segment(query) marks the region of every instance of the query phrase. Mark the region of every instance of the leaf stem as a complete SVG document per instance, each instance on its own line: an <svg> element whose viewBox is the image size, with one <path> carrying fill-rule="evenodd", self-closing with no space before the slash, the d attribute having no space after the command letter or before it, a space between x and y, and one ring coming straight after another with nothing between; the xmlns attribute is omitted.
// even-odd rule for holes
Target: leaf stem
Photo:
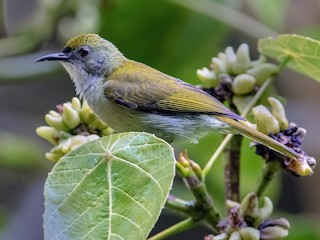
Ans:
<svg viewBox="0 0 320 240"><path fill-rule="evenodd" d="M228 144L230 140L231 140L233 136L232 134L228 134L223 140L217 149L208 161L206 165L203 169L203 175L206 176L211 169L216 160L217 159ZM242 113L241 116L244 117L248 114L251 109L257 102L261 97L269 85L273 82L274 78L273 77L268 79L267 79L257 92L245 109Z"/></svg>
<svg viewBox="0 0 320 240"><path fill-rule="evenodd" d="M160 232L149 238L147 239L150 240L159 240L163 239L167 237L178 233L189 229L193 227L198 221L192 218L188 218L184 220Z"/></svg>

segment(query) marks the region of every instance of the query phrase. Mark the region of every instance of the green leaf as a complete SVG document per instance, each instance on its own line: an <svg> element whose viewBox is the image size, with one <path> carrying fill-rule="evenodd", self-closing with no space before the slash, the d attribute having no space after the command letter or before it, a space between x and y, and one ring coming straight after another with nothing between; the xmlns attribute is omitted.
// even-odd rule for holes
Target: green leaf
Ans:
<svg viewBox="0 0 320 240"><path fill-rule="evenodd" d="M281 62L289 60L287 64L289 67L314 79L320 82L320 42L310 38L297 35L291 35L287 34L285 35L281 35L277 38L265 38L260 40L258 44L258 48L261 53L274 58Z"/></svg>
<svg viewBox="0 0 320 240"><path fill-rule="evenodd" d="M50 173L45 184L45 193L44 234L46 239L136 239L140 240L146 238L157 220L164 205L173 181L175 161L173 151L169 144L153 135L145 133L131 133L113 134L112 135L90 142L72 151L59 160Z"/></svg>

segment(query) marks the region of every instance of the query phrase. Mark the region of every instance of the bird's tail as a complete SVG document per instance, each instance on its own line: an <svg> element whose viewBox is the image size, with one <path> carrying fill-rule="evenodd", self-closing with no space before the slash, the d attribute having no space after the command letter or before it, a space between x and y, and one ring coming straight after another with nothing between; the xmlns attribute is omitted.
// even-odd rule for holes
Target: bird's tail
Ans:
<svg viewBox="0 0 320 240"><path fill-rule="evenodd" d="M285 156L286 156L293 160L297 160L299 157L298 153L297 153L292 149L286 146L266 135L248 126L245 122L245 120L237 120L224 116L217 116L216 118L221 121L233 127L238 130L241 135L243 135L248 138L266 146L273 150L274 150Z"/></svg>

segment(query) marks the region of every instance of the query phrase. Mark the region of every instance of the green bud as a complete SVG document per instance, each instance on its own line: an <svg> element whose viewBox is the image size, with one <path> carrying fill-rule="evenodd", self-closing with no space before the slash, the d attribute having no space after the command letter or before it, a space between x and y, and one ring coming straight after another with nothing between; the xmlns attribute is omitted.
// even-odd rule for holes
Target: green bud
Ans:
<svg viewBox="0 0 320 240"><path fill-rule="evenodd" d="M237 75L238 74L245 73L251 66L251 61L249 52L249 48L248 44L244 43L240 45L236 53L236 58L232 63L232 69L233 73Z"/></svg>
<svg viewBox="0 0 320 240"><path fill-rule="evenodd" d="M232 89L235 94L244 95L249 93L253 91L256 82L255 78L250 75L246 74L240 74L235 77L232 83Z"/></svg>
<svg viewBox="0 0 320 240"><path fill-rule="evenodd" d="M191 171L190 168L187 167L187 168L183 166L180 162L176 161L176 168L178 172L181 177L186 177L190 176Z"/></svg>
<svg viewBox="0 0 320 240"><path fill-rule="evenodd" d="M106 136L110 135L114 133L114 130L112 128L108 127L106 128L102 130L101 129L101 134L102 136Z"/></svg>
<svg viewBox="0 0 320 240"><path fill-rule="evenodd" d="M41 126L36 129L36 133L41 137L43 138L52 144L55 145L57 144L56 139L58 133L56 129L52 127L48 126Z"/></svg>
<svg viewBox="0 0 320 240"><path fill-rule="evenodd" d="M186 153L184 152L180 152L179 155L178 162L185 168L191 167L190 166L191 164L189 159Z"/></svg>
<svg viewBox="0 0 320 240"><path fill-rule="evenodd" d="M95 134L91 134L87 136L86 137L88 142L91 141L101 138L97 135Z"/></svg>
<svg viewBox="0 0 320 240"><path fill-rule="evenodd" d="M71 144L72 142L71 137L65 140L62 140L60 141L58 146L56 148L57 151L61 151L64 155L65 154L69 152L71 148Z"/></svg>
<svg viewBox="0 0 320 240"><path fill-rule="evenodd" d="M251 227L244 227L246 228L241 228L239 231L242 240L259 240L260 238L260 234L259 230Z"/></svg>
<svg viewBox="0 0 320 240"><path fill-rule="evenodd" d="M233 232L232 233L229 237L228 240L242 240L240 233L237 231Z"/></svg>
<svg viewBox="0 0 320 240"><path fill-rule="evenodd" d="M267 60L266 56L262 55L261 56L260 54L258 59L251 62L252 67L255 67L259 65L267 62Z"/></svg>
<svg viewBox="0 0 320 240"><path fill-rule="evenodd" d="M233 48L229 46L225 50L226 64L227 72L230 73L232 72L232 64L236 59L236 55Z"/></svg>
<svg viewBox="0 0 320 240"><path fill-rule="evenodd" d="M59 131L60 130L68 131L69 129L64 123L61 115L59 114L58 116L54 116L50 114L46 114L45 116L45 120L48 125L55 128L55 129Z"/></svg>
<svg viewBox="0 0 320 240"><path fill-rule="evenodd" d="M219 82L217 77L214 71L207 69L209 68L203 67L205 68L199 69L196 72L198 78L202 83L203 87L208 88L213 88L217 86Z"/></svg>
<svg viewBox="0 0 320 240"><path fill-rule="evenodd" d="M238 202L227 199L226 201L226 205L227 209L238 208L240 207L240 203L238 203Z"/></svg>
<svg viewBox="0 0 320 240"><path fill-rule="evenodd" d="M261 231L261 240L273 240L283 238L288 236L288 230L277 226L271 226L269 227L263 228Z"/></svg>
<svg viewBox="0 0 320 240"><path fill-rule="evenodd" d="M60 158L64 156L65 155L61 152L49 152L45 154L45 157L49 160L55 162L57 162Z"/></svg>
<svg viewBox="0 0 320 240"><path fill-rule="evenodd" d="M242 215L245 219L246 221L253 222L258 218L260 214L259 209L259 205L258 198L254 193L250 193L246 195L242 201L240 207L240 215Z"/></svg>
<svg viewBox="0 0 320 240"><path fill-rule="evenodd" d="M73 150L78 147L88 142L88 138L85 136L81 135L77 135L70 138L71 139L70 150Z"/></svg>
<svg viewBox="0 0 320 240"><path fill-rule="evenodd" d="M313 174L313 171L311 167L308 163L307 159L309 158L302 156L301 157L299 160L300 161L295 161L291 160L288 164L287 166L286 164L286 169L287 169L293 172L299 176L308 176Z"/></svg>
<svg viewBox="0 0 320 240"><path fill-rule="evenodd" d="M81 109L81 103L79 99L80 98L74 97L73 96L71 103L72 108L77 111L80 111Z"/></svg>
<svg viewBox="0 0 320 240"><path fill-rule="evenodd" d="M287 220L283 218L279 218L279 219L272 220L268 225L260 229L261 239L266 240L270 240L283 238L287 236L288 234L288 230L290 229L290 225L288 221Z"/></svg>
<svg viewBox="0 0 320 240"><path fill-rule="evenodd" d="M269 63L265 63L258 65L246 71L246 73L252 76L256 79L256 84L259 86L263 85L263 84L267 79L273 75L278 73L279 69L276 65Z"/></svg>
<svg viewBox="0 0 320 240"><path fill-rule="evenodd" d="M258 105L252 109L253 114L257 125L257 129L261 132L265 134L275 133L273 134L275 134L279 132L280 130L280 126L278 121L277 120L270 112L266 107L262 105Z"/></svg>
<svg viewBox="0 0 320 240"><path fill-rule="evenodd" d="M54 117L57 117L61 115L57 112L53 110L50 110L49 113L51 115Z"/></svg>
<svg viewBox="0 0 320 240"><path fill-rule="evenodd" d="M71 129L73 129L79 125L80 123L80 117L78 111L74 110L71 105L70 103L64 103L63 106L63 111L62 118L66 126L67 126Z"/></svg>
<svg viewBox="0 0 320 240"><path fill-rule="evenodd" d="M258 224L259 224L268 218L269 218L273 211L273 204L271 200L269 200L271 199L265 196L263 200L264 200L263 206L260 209L260 213L259 220Z"/></svg>
<svg viewBox="0 0 320 240"><path fill-rule="evenodd" d="M102 130L108 127L108 125L103 122L99 119L97 120L99 120L96 127L98 130Z"/></svg>
<svg viewBox="0 0 320 240"><path fill-rule="evenodd" d="M94 114L89 106L85 100L82 105L82 107L79 113L80 117L80 118L84 123L89 124L96 120L97 118L95 114Z"/></svg>
<svg viewBox="0 0 320 240"><path fill-rule="evenodd" d="M201 167L195 162L191 160L190 159L191 167L192 169L200 181L202 181L204 178Z"/></svg>
<svg viewBox="0 0 320 240"><path fill-rule="evenodd" d="M226 63L222 60L220 58L214 57L213 57L211 61L213 65L214 72L218 74L222 73L226 73L227 71Z"/></svg>
<svg viewBox="0 0 320 240"><path fill-rule="evenodd" d="M283 106L279 100L275 98L271 97L269 97L268 100L272 108L272 115L278 120L280 127L281 130L284 130L288 128L289 124L288 119L287 121L285 110Z"/></svg>

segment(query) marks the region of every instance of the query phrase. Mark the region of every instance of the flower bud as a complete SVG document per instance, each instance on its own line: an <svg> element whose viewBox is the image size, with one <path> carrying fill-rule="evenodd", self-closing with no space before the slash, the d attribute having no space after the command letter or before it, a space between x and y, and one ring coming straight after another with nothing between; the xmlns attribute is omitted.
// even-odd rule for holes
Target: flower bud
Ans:
<svg viewBox="0 0 320 240"><path fill-rule="evenodd" d="M229 237L228 240L242 240L240 233L237 231L233 232L232 233Z"/></svg>
<svg viewBox="0 0 320 240"><path fill-rule="evenodd" d="M77 111L80 111L81 109L81 103L79 99L80 98L74 97L73 96L71 103L72 108Z"/></svg>
<svg viewBox="0 0 320 240"><path fill-rule="evenodd" d="M316 165L316 159L312 157L307 157L306 162L307 160L308 165L313 169Z"/></svg>
<svg viewBox="0 0 320 240"><path fill-rule="evenodd" d="M262 105L258 105L252 109L253 114L257 125L257 129L261 132L265 134L275 133L273 134L275 134L279 132L280 131L280 127L279 123L276 118L272 115L266 107Z"/></svg>
<svg viewBox="0 0 320 240"><path fill-rule="evenodd" d="M36 133L41 137L43 138L52 144L55 145L57 144L56 138L58 133L56 129L52 127L48 126L41 126L36 129Z"/></svg>
<svg viewBox="0 0 320 240"><path fill-rule="evenodd" d="M296 132L295 134L297 138L298 136L300 140L300 141L304 141L303 140L307 132L307 130L301 127L299 127Z"/></svg>
<svg viewBox="0 0 320 240"><path fill-rule="evenodd" d="M260 233L261 235L261 240L273 240L283 238L287 236L288 236L288 229L283 228L278 226L271 226L261 229Z"/></svg>
<svg viewBox="0 0 320 240"><path fill-rule="evenodd" d="M180 152L179 155L178 161L182 166L186 168L190 166L191 164L186 152Z"/></svg>
<svg viewBox="0 0 320 240"><path fill-rule="evenodd" d="M195 162L191 160L190 161L191 167L194 172L200 181L202 181L204 178L201 167Z"/></svg>
<svg viewBox="0 0 320 240"><path fill-rule="evenodd" d="M106 128L102 130L101 129L101 134L102 136L106 136L110 135L114 133L114 130L112 128L108 127Z"/></svg>
<svg viewBox="0 0 320 240"><path fill-rule="evenodd" d="M245 218L246 222L254 222L255 219L259 217L260 212L259 209L259 205L258 198L254 193L250 193L246 195L242 201L240 207L240 215L241 215Z"/></svg>
<svg viewBox="0 0 320 240"><path fill-rule="evenodd" d="M236 58L232 63L232 69L233 73L237 75L238 74L245 73L251 66L251 61L249 53L249 48L248 44L244 43L240 45L236 53Z"/></svg>
<svg viewBox="0 0 320 240"><path fill-rule="evenodd" d="M259 86L263 85L263 84L267 79L273 75L278 73L279 70L277 66L273 64L269 63L264 63L259 65L258 65L246 71L246 73L252 76L256 79L256 84Z"/></svg>
<svg viewBox="0 0 320 240"><path fill-rule="evenodd" d="M89 106L85 100L82 105L82 107L80 111L79 112L80 118L84 123L89 124L94 121L95 121L97 117L96 116L92 111L90 107Z"/></svg>
<svg viewBox="0 0 320 240"><path fill-rule="evenodd" d="M229 46L225 50L226 64L227 72L230 73L231 73L232 68L232 64L236 59L236 55L233 48Z"/></svg>
<svg viewBox="0 0 320 240"><path fill-rule="evenodd" d="M269 200L271 199L265 196L264 199L264 203L262 207L261 206L260 211L259 220L260 220L259 224L268 218L269 218L273 211L273 204L271 200Z"/></svg>
<svg viewBox="0 0 320 240"><path fill-rule="evenodd" d="M244 95L249 93L253 91L256 82L255 78L250 75L246 74L240 74L235 77L232 83L232 89L235 94Z"/></svg>
<svg viewBox="0 0 320 240"><path fill-rule="evenodd" d="M268 220L262 224L261 223L260 229L261 239L267 240L278 239L285 237L288 235L288 230L290 229L290 225L288 221L286 219L282 218L277 218L279 219L272 220Z"/></svg>
<svg viewBox="0 0 320 240"><path fill-rule="evenodd" d="M308 176L313 174L313 171L311 167L308 163L307 160L308 157L302 156L301 157L298 161L291 160L288 164L287 162L286 170L287 169L295 173L296 175L301 176Z"/></svg>
<svg viewBox="0 0 320 240"><path fill-rule="evenodd" d="M226 205L227 209L238 208L240 207L240 203L238 203L238 202L227 199L226 201Z"/></svg>
<svg viewBox="0 0 320 240"><path fill-rule="evenodd" d="M49 113L51 115L54 117L57 117L61 115L57 112L53 110L50 110Z"/></svg>
<svg viewBox="0 0 320 240"><path fill-rule="evenodd" d="M259 240L260 238L260 234L259 230L252 227L244 227L246 228L241 228L239 231L242 240Z"/></svg>
<svg viewBox="0 0 320 240"><path fill-rule="evenodd" d="M267 60L266 56L262 55L261 56L260 54L258 59L251 62L252 67L255 67L262 64L267 62Z"/></svg>
<svg viewBox="0 0 320 240"><path fill-rule="evenodd" d="M288 119L287 121L285 110L283 106L279 100L275 98L271 97L269 97L268 100L272 108L272 115L278 120L280 127L281 130L284 130L288 128L289 124Z"/></svg>
<svg viewBox="0 0 320 240"><path fill-rule="evenodd" d="M49 160L55 162L57 162L60 158L64 156L65 155L61 152L49 152L45 154L45 157Z"/></svg>
<svg viewBox="0 0 320 240"><path fill-rule="evenodd" d="M68 153L70 151L72 142L71 137L70 138L63 140L60 141L58 146L55 148L59 151L60 151L64 154Z"/></svg>
<svg viewBox="0 0 320 240"><path fill-rule="evenodd" d="M211 61L212 61L214 72L219 74L220 73L226 73L227 71L226 65L224 61L219 58L215 57L213 57Z"/></svg>
<svg viewBox="0 0 320 240"><path fill-rule="evenodd" d="M57 130L59 131L60 130L68 131L69 130L67 126L64 123L61 115L55 116L54 116L50 114L46 114L45 116L45 120L48 125L53 127Z"/></svg>
<svg viewBox="0 0 320 240"><path fill-rule="evenodd" d="M179 173L179 175L183 177L187 177L190 176L191 171L189 167L184 167L180 162L176 161L176 168Z"/></svg>
<svg viewBox="0 0 320 240"><path fill-rule="evenodd" d="M86 137L88 142L91 141L101 138L96 134L91 134L87 136Z"/></svg>
<svg viewBox="0 0 320 240"><path fill-rule="evenodd" d="M71 139L70 150L73 150L78 147L88 142L88 140L86 136L81 135L77 135L70 138Z"/></svg>
<svg viewBox="0 0 320 240"><path fill-rule="evenodd" d="M207 69L209 68L203 67L205 68L199 69L196 72L197 76L202 83L203 87L206 88L213 88L217 86L219 82L217 77L214 71Z"/></svg>
<svg viewBox="0 0 320 240"><path fill-rule="evenodd" d="M71 129L75 128L76 127L80 124L80 117L78 111L74 110L71 105L70 103L64 103L63 106L63 111L62 118L66 126L67 126Z"/></svg>

